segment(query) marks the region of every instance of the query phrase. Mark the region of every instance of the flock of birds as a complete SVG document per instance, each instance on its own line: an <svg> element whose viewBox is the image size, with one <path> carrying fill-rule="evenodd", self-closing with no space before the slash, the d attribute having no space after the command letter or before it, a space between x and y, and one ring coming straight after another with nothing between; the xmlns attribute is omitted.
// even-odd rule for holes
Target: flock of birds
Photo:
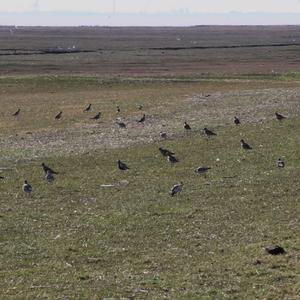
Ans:
<svg viewBox="0 0 300 300"><path fill-rule="evenodd" d="M167 158L167 161L173 164L177 163L179 160L176 158L175 153L167 149L161 147L158 149L162 156ZM55 180L54 175L59 174L48 166L42 162L42 166L45 178L49 184ZM285 254L285 249L280 246L276 245L265 248L266 252L272 255L276 255ZM171 187L169 194L172 197L181 192L183 188L183 184L184 183L180 182ZM118 169L124 172L130 169L127 164L123 161L117 159L117 165ZM33 189L29 182L25 179L22 189L24 193L29 194L31 193ZM199 166L194 171L198 174L205 174L212 168L204 166ZM215 132L205 127L202 132L209 138L211 138L217 135ZM243 139L241 139L240 142L242 149L247 151L253 148ZM279 168L285 168L285 162L280 158L276 161L276 166ZM275 117L279 122L287 118L279 113L275 111ZM116 124L121 128L126 128L126 124L118 118ZM193 128L186 122L184 122L183 126L184 130L189 131ZM144 113L141 118L136 122L141 124L146 121L146 116ZM233 121L235 125L240 125L241 123L240 119L236 115ZM89 119L95 120L99 120L101 116L101 112L99 112L94 116ZM63 113L61 110L55 117L56 120L62 119ZM160 132L160 137L163 139L167 139L167 132ZM88 113L91 109L91 103L83 111ZM13 114L14 118L20 114L21 109L19 109ZM117 106L117 114L121 111L119 106ZM143 109L142 105L139 105L139 110ZM259 264L261 263L259 260L255 262ZM0 176L0 179L4 179L4 177Z"/></svg>
<svg viewBox="0 0 300 300"><path fill-rule="evenodd" d="M168 162L174 164L179 161L176 157L174 152L160 147L159 149L158 149L162 156L166 157ZM45 178L51 184L54 180L54 175L58 174L58 173L43 163L42 162L42 167L44 172ZM183 188L183 183L181 182L176 184L171 188L169 193L172 197L181 192ZM205 166L201 166L194 169L195 173L200 174L205 174L212 168ZM25 180L22 188L25 193L29 194L33 191L32 187L27 180ZM118 169L122 171L126 171L130 169L124 161L118 160L117 165ZM216 133L209 129L205 127L203 130L204 135L210 138L217 135ZM248 150L252 150L252 148L244 139L240 139L241 149ZM280 157L276 162L276 166L279 168L284 168L285 164L283 160ZM279 122L287 118L279 113L275 111L275 117ZM189 131L193 128L186 122L184 122L183 126L184 130ZM126 124L117 119L116 124L121 128L126 128ZM240 125L241 123L240 119L236 115L233 121L235 125ZM144 113L141 118L136 123L144 123L146 119L146 115ZM58 120L62 118L63 113L61 110L56 116L55 114L55 119ZM101 112L98 112L95 116L89 119L98 120L101 116ZM160 136L163 140L167 138L167 132L160 132ZM89 112L91 109L91 103L82 112ZM13 115L15 117L19 115L21 110L19 108ZM119 106L117 106L117 113L120 113L121 110ZM142 110L144 106L139 105L138 109ZM1 179L5 178L0 176L0 180Z"/></svg>

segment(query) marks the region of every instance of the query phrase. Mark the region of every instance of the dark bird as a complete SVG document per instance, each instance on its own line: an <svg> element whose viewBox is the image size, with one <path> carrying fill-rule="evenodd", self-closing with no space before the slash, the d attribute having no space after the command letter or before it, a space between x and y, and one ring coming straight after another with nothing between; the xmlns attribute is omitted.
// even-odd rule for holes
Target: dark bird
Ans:
<svg viewBox="0 0 300 300"><path fill-rule="evenodd" d="M253 148L242 139L240 141L242 149L246 150L250 150Z"/></svg>
<svg viewBox="0 0 300 300"><path fill-rule="evenodd" d="M0 179L6 179L2 176L0 176Z"/></svg>
<svg viewBox="0 0 300 300"><path fill-rule="evenodd" d="M284 254L287 252L280 246L277 245L275 246L266 247L265 249L267 252L268 253L272 255L277 255Z"/></svg>
<svg viewBox="0 0 300 300"><path fill-rule="evenodd" d="M98 112L95 116L90 118L91 119L96 120L100 119L101 113L102 112Z"/></svg>
<svg viewBox="0 0 300 300"><path fill-rule="evenodd" d="M55 117L55 119L58 119L56 120L61 119L62 115L63 112L61 110Z"/></svg>
<svg viewBox="0 0 300 300"><path fill-rule="evenodd" d="M119 105L117 105L117 113L121 113L119 112L121 111Z"/></svg>
<svg viewBox="0 0 300 300"><path fill-rule="evenodd" d="M167 155L167 159L169 162L173 164L179 162L179 161L175 156L171 155Z"/></svg>
<svg viewBox="0 0 300 300"><path fill-rule="evenodd" d="M279 158L276 163L276 166L279 168L284 168L285 166L285 162L280 158Z"/></svg>
<svg viewBox="0 0 300 300"><path fill-rule="evenodd" d="M28 180L25 180L23 185L22 188L25 193L31 193L32 191L32 186L26 181Z"/></svg>
<svg viewBox="0 0 300 300"><path fill-rule="evenodd" d="M236 125L240 125L241 123L239 118L235 116L234 119L235 126Z"/></svg>
<svg viewBox="0 0 300 300"><path fill-rule="evenodd" d="M130 169L129 168L125 163L120 160L117 161L118 167L119 169L123 171Z"/></svg>
<svg viewBox="0 0 300 300"><path fill-rule="evenodd" d="M170 151L166 149L164 149L160 147L159 150L162 155L166 157L166 156L171 155L175 155L175 153Z"/></svg>
<svg viewBox="0 0 300 300"><path fill-rule="evenodd" d="M184 129L187 130L191 130L191 129L190 125L186 122L184 122Z"/></svg>
<svg viewBox="0 0 300 300"><path fill-rule="evenodd" d="M165 132L160 132L160 138L165 139L167 139L167 133Z"/></svg>
<svg viewBox="0 0 300 300"><path fill-rule="evenodd" d="M204 134L209 137L214 136L218 135L217 134L205 127L204 129L203 127Z"/></svg>
<svg viewBox="0 0 300 300"><path fill-rule="evenodd" d="M91 104L89 104L83 111L83 112L87 112L91 110Z"/></svg>
<svg viewBox="0 0 300 300"><path fill-rule="evenodd" d="M275 115L277 119L277 120L282 121L280 120L286 119L286 117L276 112L275 111Z"/></svg>
<svg viewBox="0 0 300 300"><path fill-rule="evenodd" d="M124 122L118 121L115 123L121 128L126 128L126 124Z"/></svg>
<svg viewBox="0 0 300 300"><path fill-rule="evenodd" d="M46 175L48 171L49 172L53 174L59 174L59 173L53 170L49 167L43 163L42 164L43 170Z"/></svg>
<svg viewBox="0 0 300 300"><path fill-rule="evenodd" d="M20 112L20 107L16 112L11 115L13 116L18 116Z"/></svg>
<svg viewBox="0 0 300 300"><path fill-rule="evenodd" d="M212 169L209 167L199 167L194 170L197 174L205 174L208 170Z"/></svg>
<svg viewBox="0 0 300 300"><path fill-rule="evenodd" d="M144 113L142 117L140 118L142 119L140 119L136 122L140 123L143 123L144 122L146 118L145 114Z"/></svg>
<svg viewBox="0 0 300 300"><path fill-rule="evenodd" d="M171 188L170 193L171 197L172 197L177 194L181 192L182 191L183 183L181 182L177 184L176 184Z"/></svg>
<svg viewBox="0 0 300 300"><path fill-rule="evenodd" d="M48 169L45 176L45 180L46 179L48 183L52 183L54 181L54 177L53 173L49 170Z"/></svg>

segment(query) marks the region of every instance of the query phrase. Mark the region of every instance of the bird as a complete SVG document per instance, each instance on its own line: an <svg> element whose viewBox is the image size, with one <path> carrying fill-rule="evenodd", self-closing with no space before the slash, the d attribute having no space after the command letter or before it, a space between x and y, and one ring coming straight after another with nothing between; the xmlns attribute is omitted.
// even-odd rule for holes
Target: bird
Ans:
<svg viewBox="0 0 300 300"><path fill-rule="evenodd" d="M183 183L181 182L177 184L176 184L171 188L170 193L171 197L172 197L177 194L181 192L182 191Z"/></svg>
<svg viewBox="0 0 300 300"><path fill-rule="evenodd" d="M285 166L285 162L280 158L279 158L276 163L277 167L280 168L284 168Z"/></svg>
<svg viewBox="0 0 300 300"><path fill-rule="evenodd" d="M167 139L167 133L165 132L160 132L160 138L165 139Z"/></svg>
<svg viewBox="0 0 300 300"><path fill-rule="evenodd" d="M218 135L217 134L205 127L204 129L203 127L204 134L209 137L214 136Z"/></svg>
<svg viewBox="0 0 300 300"><path fill-rule="evenodd" d="M142 110L143 109L143 105L140 104L138 107L139 110Z"/></svg>
<svg viewBox="0 0 300 300"><path fill-rule="evenodd" d="M146 118L145 114L143 114L143 115L137 122L139 123L143 123L144 122Z"/></svg>
<svg viewBox="0 0 300 300"><path fill-rule="evenodd" d="M115 123L121 128L126 128L126 124L124 122L118 121Z"/></svg>
<svg viewBox="0 0 300 300"><path fill-rule="evenodd" d="M83 112L87 112L91 110L91 104L89 104L83 111Z"/></svg>
<svg viewBox="0 0 300 300"><path fill-rule="evenodd" d="M167 155L167 159L169 162L173 164L179 162L179 161L175 156L171 155Z"/></svg>
<svg viewBox="0 0 300 300"><path fill-rule="evenodd" d="M196 172L194 173L201 174L205 174L209 169L210 171L211 167L199 167L194 170Z"/></svg>
<svg viewBox="0 0 300 300"><path fill-rule="evenodd" d="M277 245L275 246L270 246L265 248L265 249L267 252L268 253L272 255L276 255L285 254L286 252L283 247Z"/></svg>
<svg viewBox="0 0 300 300"><path fill-rule="evenodd" d="M280 120L286 119L286 117L282 115L277 112L275 112L275 117L276 115L277 120L282 121Z"/></svg>
<svg viewBox="0 0 300 300"><path fill-rule="evenodd" d="M49 167L46 165L44 164L46 163L42 163L43 170L46 175L48 171L52 173L53 174L59 174L59 173L53 170Z"/></svg>
<svg viewBox="0 0 300 300"><path fill-rule="evenodd" d="M241 146L244 150L250 150L253 148L242 139L240 140Z"/></svg>
<svg viewBox="0 0 300 300"><path fill-rule="evenodd" d="M186 122L184 122L184 129L187 130L191 130L191 129L190 125Z"/></svg>
<svg viewBox="0 0 300 300"><path fill-rule="evenodd" d="M11 115L13 116L18 116L20 112L20 107L16 112Z"/></svg>
<svg viewBox="0 0 300 300"><path fill-rule="evenodd" d="M125 163L120 160L118 160L117 163L119 169L123 171L130 169L129 168Z"/></svg>
<svg viewBox="0 0 300 300"><path fill-rule="evenodd" d="M32 191L32 186L27 182L29 181L25 180L22 188L25 193L31 193Z"/></svg>
<svg viewBox="0 0 300 300"><path fill-rule="evenodd" d="M117 105L117 113L121 113L119 112L121 111L119 105Z"/></svg>
<svg viewBox="0 0 300 300"><path fill-rule="evenodd" d="M98 112L95 116L90 118L90 119L97 120L100 118L101 114L101 112Z"/></svg>
<svg viewBox="0 0 300 300"><path fill-rule="evenodd" d="M1 176L0 175L0 179L5 179L5 177Z"/></svg>
<svg viewBox="0 0 300 300"><path fill-rule="evenodd" d="M239 118L235 116L234 118L234 122L236 125L240 125L241 123Z"/></svg>
<svg viewBox="0 0 300 300"><path fill-rule="evenodd" d="M175 153L170 151L166 149L164 149L160 147L159 149L160 153L164 156L173 155L175 155Z"/></svg>
<svg viewBox="0 0 300 300"><path fill-rule="evenodd" d="M55 117L56 120L57 118L57 120L61 118L62 117L62 113L64 112L60 111Z"/></svg>
<svg viewBox="0 0 300 300"><path fill-rule="evenodd" d="M54 177L53 173L49 170L48 169L45 176L45 180L46 179L48 183L52 183L54 181Z"/></svg>

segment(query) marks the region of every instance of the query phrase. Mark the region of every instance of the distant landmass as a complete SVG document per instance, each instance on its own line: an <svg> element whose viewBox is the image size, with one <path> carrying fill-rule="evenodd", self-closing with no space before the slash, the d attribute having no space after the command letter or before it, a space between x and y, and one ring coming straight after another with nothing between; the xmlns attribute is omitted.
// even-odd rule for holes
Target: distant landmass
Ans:
<svg viewBox="0 0 300 300"><path fill-rule="evenodd" d="M79 26L83 25L90 26L182 26L205 25L300 25L300 13L265 13L261 12L251 13L234 12L226 13L196 13L180 12L152 14L142 13L138 14L100 13L89 13L71 12L57 11L47 12L34 11L30 12L18 13L4 12L0 12L0 25L33 26Z"/></svg>

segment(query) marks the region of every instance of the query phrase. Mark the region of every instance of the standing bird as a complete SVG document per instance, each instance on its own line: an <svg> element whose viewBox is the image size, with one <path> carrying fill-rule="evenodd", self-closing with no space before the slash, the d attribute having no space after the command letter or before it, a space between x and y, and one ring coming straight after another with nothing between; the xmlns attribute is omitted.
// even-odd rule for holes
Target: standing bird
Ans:
<svg viewBox="0 0 300 300"><path fill-rule="evenodd" d="M89 104L83 111L83 112L87 112L91 110L91 104Z"/></svg>
<svg viewBox="0 0 300 300"><path fill-rule="evenodd" d="M98 112L95 116L90 118L91 119L96 120L100 119L101 113L102 112Z"/></svg>
<svg viewBox="0 0 300 300"><path fill-rule="evenodd" d="M285 254L286 252L283 247L277 245L275 246L270 246L265 248L266 252L272 255L276 255Z"/></svg>
<svg viewBox="0 0 300 300"><path fill-rule="evenodd" d="M280 120L286 119L286 117L276 112L275 111L275 115L277 119L277 120L282 121Z"/></svg>
<svg viewBox="0 0 300 300"><path fill-rule="evenodd" d="M174 155L176 154L166 149L164 149L160 147L159 150L160 152L163 156Z"/></svg>
<svg viewBox="0 0 300 300"><path fill-rule="evenodd" d="M117 163L119 169L123 171L130 169L129 168L125 163L120 160L118 160Z"/></svg>
<svg viewBox="0 0 300 300"><path fill-rule="evenodd" d="M49 170L48 169L45 176L45 180L46 179L48 183L52 183L54 181L54 177L53 173Z"/></svg>
<svg viewBox="0 0 300 300"><path fill-rule="evenodd" d="M216 136L217 134L205 127L206 128L203 128L204 133L207 137Z"/></svg>
<svg viewBox="0 0 300 300"><path fill-rule="evenodd" d="M55 117L55 119L58 119L56 120L61 119L62 115L63 112L61 110Z"/></svg>
<svg viewBox="0 0 300 300"><path fill-rule="evenodd" d="M177 194L181 192L182 191L183 183L181 182L177 184L176 184L171 188L170 193L171 197L172 197Z"/></svg>
<svg viewBox="0 0 300 300"><path fill-rule="evenodd" d="M121 111L119 105L117 105L117 113L120 113Z"/></svg>
<svg viewBox="0 0 300 300"><path fill-rule="evenodd" d="M169 154L168 156L167 154L167 160L172 164L179 162L179 160L174 156Z"/></svg>
<svg viewBox="0 0 300 300"><path fill-rule="evenodd" d="M253 148L242 139L240 141L242 149L246 150L250 150Z"/></svg>
<svg viewBox="0 0 300 300"><path fill-rule="evenodd" d="M23 185L22 188L24 192L29 194L30 193L32 192L32 186L29 184L27 180L25 180Z"/></svg>
<svg viewBox="0 0 300 300"><path fill-rule="evenodd" d="M208 170L212 169L209 167L199 167L194 170L196 172L194 173L201 174L205 174Z"/></svg>
<svg viewBox="0 0 300 300"><path fill-rule="evenodd" d="M184 129L187 130L191 130L191 129L190 125L186 122L184 122Z"/></svg>
<svg viewBox="0 0 300 300"><path fill-rule="evenodd" d="M13 116L18 116L20 112L20 107L16 112L11 115Z"/></svg>
<svg viewBox="0 0 300 300"><path fill-rule="evenodd" d="M241 123L239 118L235 116L234 119L235 126L236 125L240 125Z"/></svg>
<svg viewBox="0 0 300 300"><path fill-rule="evenodd" d="M120 121L116 121L116 123L119 127L120 128L126 128L126 124L125 123Z"/></svg>
<svg viewBox="0 0 300 300"><path fill-rule="evenodd" d="M167 133L165 132L160 132L160 138L165 139L167 139Z"/></svg>
<svg viewBox="0 0 300 300"><path fill-rule="evenodd" d="M279 168L284 168L285 167L285 163L282 159L281 161L281 158L279 158L276 163L276 166Z"/></svg>
<svg viewBox="0 0 300 300"><path fill-rule="evenodd" d="M49 172L53 174L59 174L59 173L53 170L49 167L43 163L42 164L43 170L46 175L48 171Z"/></svg>
<svg viewBox="0 0 300 300"><path fill-rule="evenodd" d="M145 119L146 119L146 115L144 113L143 116L136 122L140 123L144 123Z"/></svg>

